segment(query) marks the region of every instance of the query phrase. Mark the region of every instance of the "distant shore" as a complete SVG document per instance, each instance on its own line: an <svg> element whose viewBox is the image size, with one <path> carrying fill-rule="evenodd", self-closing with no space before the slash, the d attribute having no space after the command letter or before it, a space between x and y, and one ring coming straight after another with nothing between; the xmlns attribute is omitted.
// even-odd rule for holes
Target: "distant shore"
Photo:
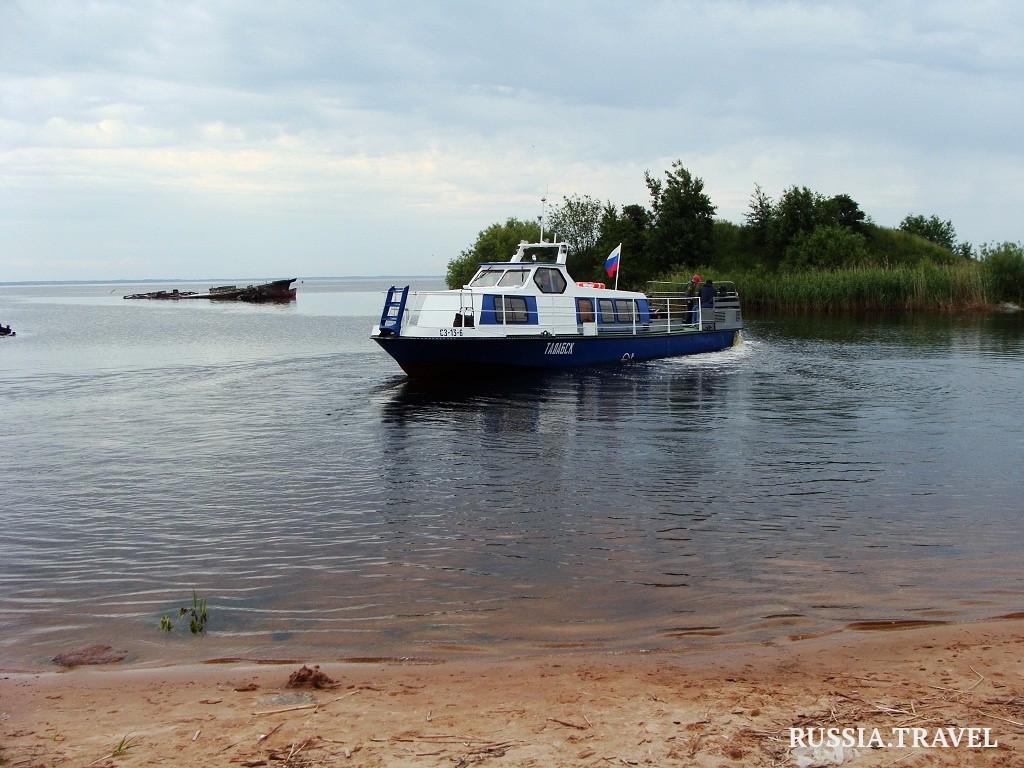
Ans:
<svg viewBox="0 0 1024 768"><path fill-rule="evenodd" d="M864 632L847 630L816 638L712 651L664 654L554 653L495 662L374 659L359 663L229 661L155 669L133 669L116 664L42 673L0 672L0 764L7 766L109 766L156 764L305 767L346 765L419 766L797 765L811 765L828 727L863 743L837 747L855 765L1024 765L1024 679L1021 666L1024 614L998 620ZM307 687L287 687L305 663Z"/></svg>

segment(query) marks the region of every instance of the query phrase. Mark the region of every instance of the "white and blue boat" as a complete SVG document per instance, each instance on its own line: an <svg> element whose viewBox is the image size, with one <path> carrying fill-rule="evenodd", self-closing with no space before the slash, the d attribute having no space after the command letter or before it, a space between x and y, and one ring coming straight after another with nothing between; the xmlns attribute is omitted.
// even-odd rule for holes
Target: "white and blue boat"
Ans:
<svg viewBox="0 0 1024 768"><path fill-rule="evenodd" d="M379 322L370 335L410 377L445 377L634 362L723 350L739 342L742 326L740 299L732 283L707 281L694 291L695 284L652 283L647 293L605 287L603 283L573 281L566 269L568 246L563 242L521 242L510 262L482 263L469 284L454 290L410 292L409 286L389 288Z"/></svg>

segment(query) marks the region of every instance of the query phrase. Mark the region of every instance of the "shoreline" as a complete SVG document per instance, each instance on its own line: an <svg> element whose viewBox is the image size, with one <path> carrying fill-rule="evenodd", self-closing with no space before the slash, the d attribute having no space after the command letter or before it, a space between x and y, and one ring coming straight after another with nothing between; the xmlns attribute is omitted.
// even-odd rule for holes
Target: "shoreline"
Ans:
<svg viewBox="0 0 1024 768"><path fill-rule="evenodd" d="M230 660L153 668L111 665L42 672L0 671L0 765L10 768L184 764L211 766L461 766L754 765L822 765L821 730L799 730L795 750L792 729L853 729L862 728L861 743L841 748L841 760L855 766L976 765L1024 765L1024 615L1014 614L1000 619L964 623L849 630L814 638L679 652L618 654L563 651L506 659L371 659L347 662ZM288 681L304 664L337 682L326 688L288 687ZM894 746L865 743L875 731ZM907 741L901 748L894 740L901 732Z"/></svg>

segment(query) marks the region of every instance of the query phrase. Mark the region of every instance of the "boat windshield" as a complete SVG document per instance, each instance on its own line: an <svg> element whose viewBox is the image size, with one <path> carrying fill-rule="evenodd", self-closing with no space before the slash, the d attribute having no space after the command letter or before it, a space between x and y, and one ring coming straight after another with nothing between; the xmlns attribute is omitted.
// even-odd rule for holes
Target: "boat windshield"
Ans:
<svg viewBox="0 0 1024 768"><path fill-rule="evenodd" d="M494 269L482 269L469 285L476 287L498 286L503 287L517 287L525 284L529 273L529 269L508 269L496 268Z"/></svg>
<svg viewBox="0 0 1024 768"><path fill-rule="evenodd" d="M504 270L500 269L482 269L472 281L469 285L483 287L496 285L501 278Z"/></svg>
<svg viewBox="0 0 1024 768"><path fill-rule="evenodd" d="M525 269L509 269L498 283L499 286L508 287L516 287L524 285L530 270Z"/></svg>

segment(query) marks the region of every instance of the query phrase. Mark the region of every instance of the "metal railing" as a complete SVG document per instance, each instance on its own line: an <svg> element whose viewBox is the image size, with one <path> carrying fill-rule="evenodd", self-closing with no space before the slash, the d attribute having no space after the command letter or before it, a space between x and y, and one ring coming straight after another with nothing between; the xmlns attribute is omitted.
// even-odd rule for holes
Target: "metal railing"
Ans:
<svg viewBox="0 0 1024 768"><path fill-rule="evenodd" d="M687 298L699 298L699 290L691 293L690 283L685 283L665 281L648 281L647 295L652 298L658 297ZM739 295L735 287L735 283L731 281L719 281L713 285L715 299L738 299Z"/></svg>
<svg viewBox="0 0 1024 768"><path fill-rule="evenodd" d="M692 297L661 294L647 298L648 318L642 320L637 300L607 297L615 303L612 322L599 307L601 296L592 296L593 308L584 314L594 317L593 321L583 322L578 305L545 307L541 296L536 323L515 322L523 314L500 309L486 310L497 321L481 324L484 292L466 288L459 291L425 291L409 293L405 327L436 328L474 328L477 333L485 334L492 331L503 336L514 330L528 336L546 332L554 334L585 333L584 326L595 327L597 335L614 334L631 334L674 333L703 330L699 297ZM617 311L624 300L633 305L624 313ZM424 307L434 299L444 299L438 306ZM624 321L620 318L624 315L630 319Z"/></svg>

